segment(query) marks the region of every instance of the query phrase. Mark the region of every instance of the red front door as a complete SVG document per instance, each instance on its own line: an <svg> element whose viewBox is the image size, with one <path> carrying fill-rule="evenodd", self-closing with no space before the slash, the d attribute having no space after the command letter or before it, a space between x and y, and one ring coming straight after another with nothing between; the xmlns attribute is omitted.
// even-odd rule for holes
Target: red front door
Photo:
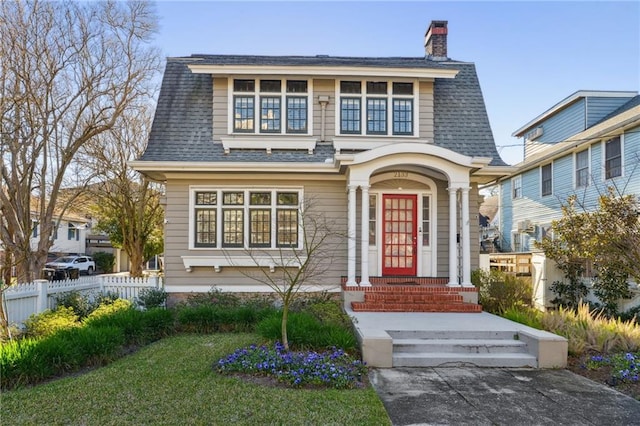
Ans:
<svg viewBox="0 0 640 426"><path fill-rule="evenodd" d="M416 276L416 252L417 236L416 232L417 208L417 195L383 194L383 262L382 275L401 275Z"/></svg>

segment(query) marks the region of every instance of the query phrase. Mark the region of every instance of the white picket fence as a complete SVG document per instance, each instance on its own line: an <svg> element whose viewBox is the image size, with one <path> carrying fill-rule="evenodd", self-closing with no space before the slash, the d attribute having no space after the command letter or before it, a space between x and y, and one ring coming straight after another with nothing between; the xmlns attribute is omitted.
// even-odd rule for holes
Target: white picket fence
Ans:
<svg viewBox="0 0 640 426"><path fill-rule="evenodd" d="M14 285L4 290L4 296L5 310L9 323L20 326L30 315L40 313L47 309L52 309L56 307L56 296L61 293L73 291L77 291L82 294L93 295L101 293L116 293L121 298L134 302L140 291L144 289L155 288L161 289L163 285L162 278L157 276L139 277L133 277L118 275L101 275L97 276L82 276L78 279L73 280L57 281L38 280L28 283Z"/></svg>

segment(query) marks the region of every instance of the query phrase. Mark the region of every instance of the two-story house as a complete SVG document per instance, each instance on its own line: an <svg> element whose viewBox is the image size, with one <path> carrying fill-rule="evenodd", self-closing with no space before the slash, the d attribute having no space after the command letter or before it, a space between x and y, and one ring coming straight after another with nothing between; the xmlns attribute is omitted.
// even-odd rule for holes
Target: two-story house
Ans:
<svg viewBox="0 0 640 426"><path fill-rule="evenodd" d="M547 235L552 221L562 217L561 206L569 196L575 194L585 208L596 208L598 196L606 191L606 187L615 187L620 193L640 195L640 96L635 92L603 91L578 91L558 103L514 132L514 136L524 138L524 161L516 166L516 171L500 181L500 225L503 251L529 251L534 248L532 242Z"/></svg>
<svg viewBox="0 0 640 426"><path fill-rule="evenodd" d="M418 57L366 57L203 55L168 58L149 142L144 155L131 166L166 185L165 252L166 289L169 293L207 292L213 285L227 291L264 291L239 270L253 265L246 251L253 249L278 251L302 247L301 206L308 200L332 222L342 240L321 285L328 289L340 286L357 288L394 280L407 281L423 277L436 278L444 286L471 288L470 271L478 266L478 186L503 176L507 168L497 153L474 64L450 59L447 55L447 21L433 21L425 36L425 54Z"/></svg>

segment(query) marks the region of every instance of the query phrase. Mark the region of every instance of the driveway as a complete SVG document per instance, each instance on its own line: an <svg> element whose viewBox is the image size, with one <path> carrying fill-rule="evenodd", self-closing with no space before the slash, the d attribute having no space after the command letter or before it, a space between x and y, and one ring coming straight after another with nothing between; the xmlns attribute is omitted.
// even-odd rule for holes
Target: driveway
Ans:
<svg viewBox="0 0 640 426"><path fill-rule="evenodd" d="M394 425L576 425L640 425L640 402L609 388L566 370L504 369L465 367L461 368L409 368L373 369L370 374L371 382L381 399Z"/></svg>

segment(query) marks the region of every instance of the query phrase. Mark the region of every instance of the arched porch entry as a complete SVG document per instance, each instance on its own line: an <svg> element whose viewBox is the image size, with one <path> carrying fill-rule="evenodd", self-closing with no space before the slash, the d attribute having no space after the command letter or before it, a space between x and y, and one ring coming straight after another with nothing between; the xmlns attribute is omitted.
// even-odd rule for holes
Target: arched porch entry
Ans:
<svg viewBox="0 0 640 426"><path fill-rule="evenodd" d="M488 159L475 159L432 145L406 143L385 146L356 154L342 157L340 162L347 166L348 214L348 257L347 286L370 286L369 277L373 275L388 276L436 276L439 257L448 258L448 285L471 287L469 202L470 172L487 165ZM438 205L444 206L448 212L447 225L438 222ZM448 197L441 197L438 204L438 186L448 192ZM445 237L449 248L439 248L437 242ZM360 194L360 207L358 216L357 201ZM358 271L360 276L360 281L355 280ZM458 256L458 243L462 252ZM358 256L361 261L356 265Z"/></svg>

